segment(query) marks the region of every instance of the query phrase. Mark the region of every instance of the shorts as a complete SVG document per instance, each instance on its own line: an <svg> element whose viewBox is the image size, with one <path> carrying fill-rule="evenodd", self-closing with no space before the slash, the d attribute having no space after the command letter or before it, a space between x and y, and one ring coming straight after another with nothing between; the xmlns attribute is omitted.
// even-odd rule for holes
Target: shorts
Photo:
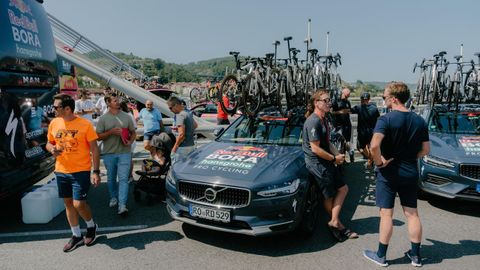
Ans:
<svg viewBox="0 0 480 270"><path fill-rule="evenodd" d="M73 198L74 200L81 201L86 200L88 191L91 184L90 177L90 171L86 171L82 172L78 172L69 174L67 173L63 173L55 172L56 180L58 189L58 193L60 198Z"/></svg>
<svg viewBox="0 0 480 270"><path fill-rule="evenodd" d="M337 194L337 190L342 187L346 185L340 172L338 168L332 165L330 166L325 166L321 164L311 164L307 163L307 169L316 181L321 192L325 199L333 198Z"/></svg>
<svg viewBox="0 0 480 270"><path fill-rule="evenodd" d="M376 171L376 205L381 208L390 209L394 208L394 205L396 194L398 194L400 199L401 205L407 207L413 208L417 208L417 204L418 188L417 179L413 178L409 179L397 177L390 177L387 179L378 171Z"/></svg>
<svg viewBox="0 0 480 270"><path fill-rule="evenodd" d="M350 142L351 140L352 127L350 123L349 125L342 125L341 128L342 134L346 141L346 142Z"/></svg>
<svg viewBox="0 0 480 270"><path fill-rule="evenodd" d="M158 135L160 134L160 130L156 130L152 131L146 132L145 131L143 140L145 141L149 141L154 137L152 136Z"/></svg>

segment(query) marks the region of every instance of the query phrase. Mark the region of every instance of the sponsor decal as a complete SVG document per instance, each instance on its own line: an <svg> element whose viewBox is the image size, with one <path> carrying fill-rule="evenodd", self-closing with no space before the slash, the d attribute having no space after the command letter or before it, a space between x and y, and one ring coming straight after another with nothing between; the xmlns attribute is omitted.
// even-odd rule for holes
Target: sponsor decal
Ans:
<svg viewBox="0 0 480 270"><path fill-rule="evenodd" d="M467 156L480 156L480 136L465 136L459 139L459 143L461 144L465 151Z"/></svg>
<svg viewBox="0 0 480 270"><path fill-rule="evenodd" d="M248 174L250 171L258 163L259 159L265 158L268 154L265 149L259 147L247 146L231 146L224 149L220 149L215 151L206 157L193 167L197 169L228 172L242 174Z"/></svg>
<svg viewBox="0 0 480 270"><path fill-rule="evenodd" d="M42 53L41 51L42 45L40 41L38 22L33 18L32 8L22 0L9 0L9 7L7 10L9 20L11 27L11 32L13 39L16 43L15 45L17 53L30 58L42 58Z"/></svg>

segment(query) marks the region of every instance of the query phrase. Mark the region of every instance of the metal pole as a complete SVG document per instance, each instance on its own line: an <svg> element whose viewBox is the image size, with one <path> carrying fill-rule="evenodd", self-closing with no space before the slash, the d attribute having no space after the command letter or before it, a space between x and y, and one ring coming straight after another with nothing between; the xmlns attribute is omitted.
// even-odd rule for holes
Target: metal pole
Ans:
<svg viewBox="0 0 480 270"><path fill-rule="evenodd" d="M463 61L463 44L461 44L460 51L461 60Z"/></svg>
<svg viewBox="0 0 480 270"><path fill-rule="evenodd" d="M311 41L312 43L311 34L311 20L309 17L307 25L307 44L306 61L306 65L308 65L309 52L308 51L311 47Z"/></svg>
<svg viewBox="0 0 480 270"><path fill-rule="evenodd" d="M330 32L328 30L326 38L326 54L324 55L328 55L329 47L329 36Z"/></svg>

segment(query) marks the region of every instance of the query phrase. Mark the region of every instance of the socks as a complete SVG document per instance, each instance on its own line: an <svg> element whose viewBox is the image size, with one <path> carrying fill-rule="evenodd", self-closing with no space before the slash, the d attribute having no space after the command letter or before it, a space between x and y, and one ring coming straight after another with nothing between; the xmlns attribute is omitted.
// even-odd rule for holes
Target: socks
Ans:
<svg viewBox="0 0 480 270"><path fill-rule="evenodd" d="M381 258L386 256L386 252L387 252L388 245L383 244L379 242L378 250L377 252L377 256Z"/></svg>
<svg viewBox="0 0 480 270"><path fill-rule="evenodd" d="M81 237L82 233L81 235L80 227L78 224L77 226L71 227L71 229L73 236L77 237Z"/></svg>
<svg viewBox="0 0 480 270"><path fill-rule="evenodd" d="M411 242L411 254L415 256L420 256L420 247L421 243L417 243Z"/></svg>
<svg viewBox="0 0 480 270"><path fill-rule="evenodd" d="M92 218L91 220L87 221L85 221L87 226L87 228L91 228L95 226L95 224Z"/></svg>

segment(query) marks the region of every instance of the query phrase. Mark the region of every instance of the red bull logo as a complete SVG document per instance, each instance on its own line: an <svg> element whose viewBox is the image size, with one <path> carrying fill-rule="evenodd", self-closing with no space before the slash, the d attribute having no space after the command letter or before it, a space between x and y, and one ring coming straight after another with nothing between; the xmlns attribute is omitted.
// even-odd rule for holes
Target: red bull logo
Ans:
<svg viewBox="0 0 480 270"><path fill-rule="evenodd" d="M227 148L227 150L234 151L241 151L258 152L266 152L266 150L262 148L251 146L231 146Z"/></svg>
<svg viewBox="0 0 480 270"><path fill-rule="evenodd" d="M9 5L10 7L14 7L18 9L21 13L27 13L31 15L33 15L31 10L30 6L26 4L23 0L10 0Z"/></svg>
<svg viewBox="0 0 480 270"><path fill-rule="evenodd" d="M231 146L225 149L222 149L215 151L216 154L223 155L244 156L251 157L263 158L267 156L267 153L265 149L257 147L249 146Z"/></svg>

